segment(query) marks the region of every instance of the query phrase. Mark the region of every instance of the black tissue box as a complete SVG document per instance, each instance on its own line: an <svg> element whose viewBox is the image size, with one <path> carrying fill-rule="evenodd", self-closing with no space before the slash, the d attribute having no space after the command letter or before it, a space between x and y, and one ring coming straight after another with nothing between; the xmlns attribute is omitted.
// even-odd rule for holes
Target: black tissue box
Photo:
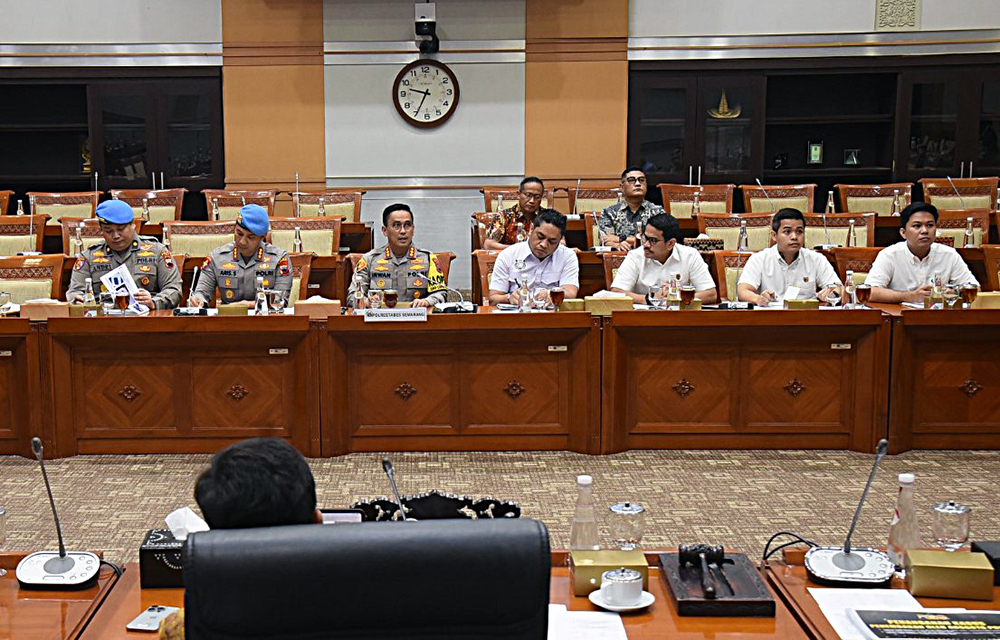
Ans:
<svg viewBox="0 0 1000 640"><path fill-rule="evenodd" d="M986 541L982 542L972 542L971 547L971 552L981 552L985 554L994 568L994 585L1000 586L1000 541Z"/></svg>
<svg viewBox="0 0 1000 640"><path fill-rule="evenodd" d="M182 568L182 551L184 542L176 540L170 530L164 529L153 529L148 531L141 545L139 554L140 566L140 578L141 588L175 588L184 586Z"/></svg>

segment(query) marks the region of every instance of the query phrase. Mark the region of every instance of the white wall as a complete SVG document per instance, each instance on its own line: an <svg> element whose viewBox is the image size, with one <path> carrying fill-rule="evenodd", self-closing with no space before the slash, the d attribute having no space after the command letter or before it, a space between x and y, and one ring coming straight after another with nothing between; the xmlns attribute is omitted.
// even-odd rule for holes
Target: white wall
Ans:
<svg viewBox="0 0 1000 640"><path fill-rule="evenodd" d="M874 32L875 0L707 0L700 2L685 0L629 0L630 37L637 37L841 33ZM1000 2L996 0L922 0L922 30L981 29L1000 28Z"/></svg>
<svg viewBox="0 0 1000 640"><path fill-rule="evenodd" d="M324 5L324 36L326 41L379 41L414 40L414 0L325 0ZM442 0L435 3L438 35L442 40L458 40L523 39L525 31L525 0Z"/></svg>
<svg viewBox="0 0 1000 640"><path fill-rule="evenodd" d="M221 43L221 0L0 0L0 43L9 44L53 43L58 44L145 43Z"/></svg>

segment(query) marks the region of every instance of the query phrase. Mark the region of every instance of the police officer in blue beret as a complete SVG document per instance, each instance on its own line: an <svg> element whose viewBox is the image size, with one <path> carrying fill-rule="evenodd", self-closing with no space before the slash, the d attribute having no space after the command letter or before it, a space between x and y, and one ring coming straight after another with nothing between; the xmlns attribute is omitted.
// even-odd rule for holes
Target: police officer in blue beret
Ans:
<svg viewBox="0 0 1000 640"><path fill-rule="evenodd" d="M104 241L84 250L76 261L67 293L67 300L72 303L83 302L86 285L86 279L90 277L95 297L99 295L102 288L101 277L121 265L126 265L138 288L134 296L137 302L152 310L173 308L179 303L182 295L182 282L181 275L168 248L153 237L136 235L134 224L134 210L127 204L119 200L111 200L100 203L95 212Z"/></svg>
<svg viewBox="0 0 1000 640"><path fill-rule="evenodd" d="M292 284L292 271L289 257L285 250L265 241L269 228L269 220L264 208L256 204L247 204L241 208L236 220L234 240L212 251L206 259L194 293L190 296L190 305L201 307L211 300L218 287L222 304L241 303L253 304L257 288L256 280L261 277L263 289L282 291L288 301Z"/></svg>

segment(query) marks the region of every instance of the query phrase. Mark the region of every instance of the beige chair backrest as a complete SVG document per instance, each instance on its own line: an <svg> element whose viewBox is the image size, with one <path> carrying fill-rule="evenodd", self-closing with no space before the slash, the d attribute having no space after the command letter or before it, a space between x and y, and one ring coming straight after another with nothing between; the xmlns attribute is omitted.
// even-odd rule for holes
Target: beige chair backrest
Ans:
<svg viewBox="0 0 1000 640"><path fill-rule="evenodd" d="M986 277L985 289L991 291L1000 291L1000 245L983 245L982 247L984 258Z"/></svg>
<svg viewBox="0 0 1000 640"><path fill-rule="evenodd" d="M949 237L953 239L953 247L963 248L967 242L965 234L968 219L972 217L973 235L973 245L978 248L989 236L990 217L991 211L986 209L972 210L939 210L939 218L937 226L937 235L939 239Z"/></svg>
<svg viewBox="0 0 1000 640"><path fill-rule="evenodd" d="M195 257L205 257L217 248L234 240L235 222L230 221L214 222L192 221L168 221L163 223L164 229L164 240L168 242L171 251Z"/></svg>
<svg viewBox="0 0 1000 640"><path fill-rule="evenodd" d="M61 253L54 255L28 256L19 256L0 258L0 291L10 293L11 303L22 304L29 300L41 298L56 298L60 296L64 257Z"/></svg>
<svg viewBox="0 0 1000 640"><path fill-rule="evenodd" d="M729 300L732 293L732 299L736 299L738 278L747 261L752 253L738 253L734 251L713 251L712 259L715 267L715 274L720 300Z"/></svg>
<svg viewBox="0 0 1000 640"><path fill-rule="evenodd" d="M338 255L339 251L342 220L337 217L305 217L279 218L270 219L270 241L277 246L284 249L290 253L294 251L295 228L299 229L302 246L299 251L320 256Z"/></svg>
<svg viewBox="0 0 1000 640"><path fill-rule="evenodd" d="M306 192L297 192L292 194L293 208L293 217L331 217L356 222L360 220L362 198L366 191L362 190L330 190L328 191Z"/></svg>
<svg viewBox="0 0 1000 640"><path fill-rule="evenodd" d="M214 217L216 209L218 213L218 221L235 220L241 208L246 204L257 204L265 208L269 217L273 216L277 190L214 190L206 189L202 192L206 200L207 214L210 221L215 221Z"/></svg>
<svg viewBox="0 0 1000 640"><path fill-rule="evenodd" d="M618 252L606 252L601 254L604 269L605 283L605 288L609 290L617 274L619 268L627 255L627 252L620 251Z"/></svg>
<svg viewBox="0 0 1000 640"><path fill-rule="evenodd" d="M981 178L953 178L951 182L944 178L923 178L919 180L923 191L923 200L932 204L940 210L950 210L997 209L997 199L998 177L985 177Z"/></svg>
<svg viewBox="0 0 1000 640"><path fill-rule="evenodd" d="M834 185L841 212L873 212L880 216L891 216L893 203L898 190L900 211L912 202L912 183L888 183L871 185L841 184Z"/></svg>
<svg viewBox="0 0 1000 640"><path fill-rule="evenodd" d="M846 274L848 270L853 271L855 284L863 283L870 270L873 263L878 254L882 249L881 247L837 247L830 250L834 256L837 272L842 282L846 282Z"/></svg>
<svg viewBox="0 0 1000 640"><path fill-rule="evenodd" d="M835 244L843 247L852 246L863 247L874 246L875 236L875 213L852 213L834 214L825 216L817 214L805 214L806 222L805 245L808 249L823 244ZM850 228L852 219L854 223L854 236L849 243Z"/></svg>
<svg viewBox="0 0 1000 640"><path fill-rule="evenodd" d="M48 224L55 225L64 217L93 218L98 202L100 192L93 191L91 192L69 192L65 193L45 192L30 192L26 194L29 200L29 213L33 215L45 214L49 216Z"/></svg>
<svg viewBox="0 0 1000 640"><path fill-rule="evenodd" d="M2 215L0 219L0 256L12 256L22 252L38 252L42 251L44 236L44 231L47 218L45 215L14 215L10 216Z"/></svg>
<svg viewBox="0 0 1000 640"><path fill-rule="evenodd" d="M161 224L166 221L180 220L183 207L183 201L188 189L180 188L175 189L153 190L110 190L111 199L118 199L130 205L137 219L144 219L144 203L148 218L148 222L152 224Z"/></svg>
<svg viewBox="0 0 1000 640"><path fill-rule="evenodd" d="M741 185L739 189L743 192L745 211L754 213L775 212L783 208L793 208L805 213L813 212L814 199L816 184L800 184L798 185L765 185L761 187L754 185Z"/></svg>
<svg viewBox="0 0 1000 640"><path fill-rule="evenodd" d="M727 214L732 212L734 185L730 184L718 185L686 185L662 183L658 185L660 190L665 211L677 218L691 218L693 213L695 194L698 194L699 209L703 213L712 213Z"/></svg>
<svg viewBox="0 0 1000 640"><path fill-rule="evenodd" d="M621 190L616 186L609 186L605 187L582 187L578 189L574 187L567 188L568 202L567 212L571 213L584 214L588 212L601 212L607 207L617 203L621 198Z"/></svg>
<svg viewBox="0 0 1000 640"><path fill-rule="evenodd" d="M722 238L726 251L736 251L738 243L741 221L746 221L748 246L749 251L754 252L767 248L771 243L771 214L760 215L746 214L736 216L721 214L703 214L698 218L699 224L699 233L704 233L713 238Z"/></svg>

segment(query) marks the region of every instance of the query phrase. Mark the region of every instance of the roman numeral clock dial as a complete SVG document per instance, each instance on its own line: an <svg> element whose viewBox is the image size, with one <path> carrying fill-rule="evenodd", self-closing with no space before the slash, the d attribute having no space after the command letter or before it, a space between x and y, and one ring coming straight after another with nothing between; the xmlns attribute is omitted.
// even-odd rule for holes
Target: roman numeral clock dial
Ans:
<svg viewBox="0 0 1000 640"><path fill-rule="evenodd" d="M394 104L399 114L410 124L414 126L428 128L442 125L455 112L459 99L459 88L457 79L453 71L444 64L434 60L424 59L409 64L400 71L395 80L394 87Z"/></svg>

